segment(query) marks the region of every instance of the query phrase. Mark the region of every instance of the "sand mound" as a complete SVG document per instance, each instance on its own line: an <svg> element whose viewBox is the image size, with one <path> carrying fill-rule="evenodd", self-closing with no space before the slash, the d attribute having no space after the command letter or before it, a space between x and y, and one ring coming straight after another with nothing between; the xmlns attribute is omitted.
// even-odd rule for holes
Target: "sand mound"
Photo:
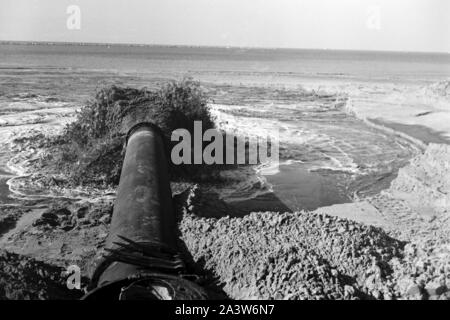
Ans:
<svg viewBox="0 0 450 320"><path fill-rule="evenodd" d="M182 238L196 262L204 263L204 268L213 272L225 286L224 290L231 297L237 299L322 299L367 298L390 298L400 295L390 277L392 270L388 262L395 258L399 258L403 247L402 243L390 237L380 229L329 216L302 212L298 213L272 213L268 212L252 213L242 218L201 218L195 215L197 199L193 190L180 225Z"/></svg>
<svg viewBox="0 0 450 320"><path fill-rule="evenodd" d="M419 213L424 217L430 220L435 218L435 216L443 214L450 215L450 145L430 144L424 154L417 157L412 160L409 165L399 170L398 176L393 182L388 192L395 198L405 200L412 209Z"/></svg>
<svg viewBox="0 0 450 320"><path fill-rule="evenodd" d="M226 216L219 218L210 211L215 209L203 204L211 202L210 195L192 187L182 209L183 216L180 222L181 238L197 263L217 277L227 295L236 299L450 299L450 291L448 287L450 270L450 257L449 220L436 220L437 224L417 218L404 200L396 200L385 194L372 199L391 224L386 230L350 220L317 212L278 213L274 212L257 212L241 217ZM222 207L216 198L217 211ZM396 240L401 238L409 241Z"/></svg>
<svg viewBox="0 0 450 320"><path fill-rule="evenodd" d="M4 251L0 251L0 300L7 299L7 300L30 299L34 300L39 299L45 300L50 299L75 299L80 297L81 291L74 291L67 289L65 282L66 277L62 276L63 268L52 266L42 262L37 261L33 259Z"/></svg>

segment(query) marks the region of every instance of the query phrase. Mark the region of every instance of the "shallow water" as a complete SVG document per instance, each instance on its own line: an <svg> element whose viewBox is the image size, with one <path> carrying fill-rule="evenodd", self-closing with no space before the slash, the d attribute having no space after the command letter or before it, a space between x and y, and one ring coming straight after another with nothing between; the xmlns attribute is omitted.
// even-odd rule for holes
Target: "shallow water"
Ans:
<svg viewBox="0 0 450 320"><path fill-rule="evenodd" d="M260 101L255 105L213 105L213 114L222 128L240 136L250 135L279 137L280 153L280 164L278 172L267 174L262 169L262 174L271 186L274 194L287 206L293 210L307 209L311 210L323 206L351 201L355 197L362 197L372 195L387 187L399 168L405 165L418 150L413 144L404 139L390 135L369 126L344 111L341 97L316 97L315 99L296 97L290 102L285 99L293 94L286 91L280 104L275 101Z"/></svg>
<svg viewBox="0 0 450 320"><path fill-rule="evenodd" d="M97 88L110 84L155 87L162 81L191 75L200 80L212 99L213 112L223 128L243 136L270 134L279 131L281 164L276 174L266 174L261 170L261 177L269 186L268 191L252 180L238 185L232 197L223 196L231 201L237 198L249 200L263 209L273 205L282 209L313 209L321 206L350 201L355 196L362 197L373 194L388 186L398 170L419 150L409 141L373 128L349 114L346 106L348 99L352 99L352 110L374 118L396 115L396 120L408 115L432 111L431 116L426 115L419 120L425 121L448 106L447 97L431 95L425 101L420 94L410 95L450 76L450 54L410 54L333 51L200 48L75 46L33 46L0 44L0 127L19 132L25 123L34 125L37 130L50 116L41 110L52 110L63 107L76 109L92 96ZM5 175L0 174L0 203L9 201ZM305 95L304 87L315 89L316 96ZM337 93L333 95L322 93L326 91Z"/></svg>
<svg viewBox="0 0 450 320"><path fill-rule="evenodd" d="M7 185L7 181L8 181L10 177L6 176L0 175L0 203L8 203L12 200L11 199L9 196L9 186Z"/></svg>
<svg viewBox="0 0 450 320"><path fill-rule="evenodd" d="M334 179L317 173L306 170L304 166L295 162L294 164L280 166L280 172L274 175L266 176L267 181L273 186L274 192L282 202L286 204L291 210L300 210L304 209L313 210L319 207L335 204L349 202L350 198L339 184L338 179Z"/></svg>
<svg viewBox="0 0 450 320"><path fill-rule="evenodd" d="M7 182L10 178L14 176L13 174L6 169L6 164L10 156L11 155L7 152L0 152L0 204L3 203L7 203L11 202L11 198L9 196L10 193L9 188Z"/></svg>

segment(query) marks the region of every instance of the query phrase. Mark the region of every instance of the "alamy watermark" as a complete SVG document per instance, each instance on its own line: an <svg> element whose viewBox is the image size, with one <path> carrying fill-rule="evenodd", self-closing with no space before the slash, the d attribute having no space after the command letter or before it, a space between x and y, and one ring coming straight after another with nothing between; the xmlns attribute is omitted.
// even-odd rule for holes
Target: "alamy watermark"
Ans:
<svg viewBox="0 0 450 320"><path fill-rule="evenodd" d="M367 15L366 26L368 29L377 31L381 30L381 7L377 5L375 5L367 8Z"/></svg>
<svg viewBox="0 0 450 320"><path fill-rule="evenodd" d="M81 10L79 6L77 5L71 5L67 7L66 12L68 15L66 22L67 29L72 30L80 30L81 28Z"/></svg>
<svg viewBox="0 0 450 320"><path fill-rule="evenodd" d="M239 137L239 139L232 135L225 134L215 129L208 129L203 132L201 121L195 121L193 137L187 129L178 129L172 132L171 141L178 142L171 150L171 157L172 163L176 165L187 164L205 164L209 165L218 164L254 164L271 163L271 165L278 165L279 161L279 135L277 131L271 132L271 135L266 137L253 136L249 137Z"/></svg>
<svg viewBox="0 0 450 320"><path fill-rule="evenodd" d="M81 270L79 266L75 265L72 265L68 266L65 272L66 277L67 275L66 285L69 290L74 290L72 289L80 290L81 288Z"/></svg>

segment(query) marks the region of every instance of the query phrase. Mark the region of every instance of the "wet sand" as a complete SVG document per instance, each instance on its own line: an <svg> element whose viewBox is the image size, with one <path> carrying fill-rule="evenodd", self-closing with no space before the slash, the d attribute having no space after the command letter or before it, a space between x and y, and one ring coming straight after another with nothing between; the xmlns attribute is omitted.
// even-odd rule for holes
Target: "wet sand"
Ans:
<svg viewBox="0 0 450 320"><path fill-rule="evenodd" d="M446 136L446 132L442 132L436 131L429 127L424 126L415 124L416 125L398 123L381 119L367 119L370 121L378 125L392 129L396 132L400 132L405 134L418 140L426 144L434 143L437 144L450 144L450 138Z"/></svg>

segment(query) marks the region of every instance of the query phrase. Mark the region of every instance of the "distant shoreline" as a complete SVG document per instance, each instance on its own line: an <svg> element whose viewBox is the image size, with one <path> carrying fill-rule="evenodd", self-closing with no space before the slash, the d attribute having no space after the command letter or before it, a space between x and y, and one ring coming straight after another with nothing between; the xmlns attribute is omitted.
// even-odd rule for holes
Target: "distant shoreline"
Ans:
<svg viewBox="0 0 450 320"><path fill-rule="evenodd" d="M69 42L47 41L27 41L5 40L0 40L0 45L18 45L41 46L45 45L52 46L96 46L107 47L111 46L120 47L149 47L182 48L228 49L233 50L256 50L279 51L289 51L330 52L336 52L371 53L409 55L407 54L416 55L439 55L446 56L450 55L450 52L416 51L401 51L379 50L369 50L347 49L315 48L300 48L278 47L263 47L229 46L201 45L173 44L150 44L128 43L107 43L85 42Z"/></svg>

